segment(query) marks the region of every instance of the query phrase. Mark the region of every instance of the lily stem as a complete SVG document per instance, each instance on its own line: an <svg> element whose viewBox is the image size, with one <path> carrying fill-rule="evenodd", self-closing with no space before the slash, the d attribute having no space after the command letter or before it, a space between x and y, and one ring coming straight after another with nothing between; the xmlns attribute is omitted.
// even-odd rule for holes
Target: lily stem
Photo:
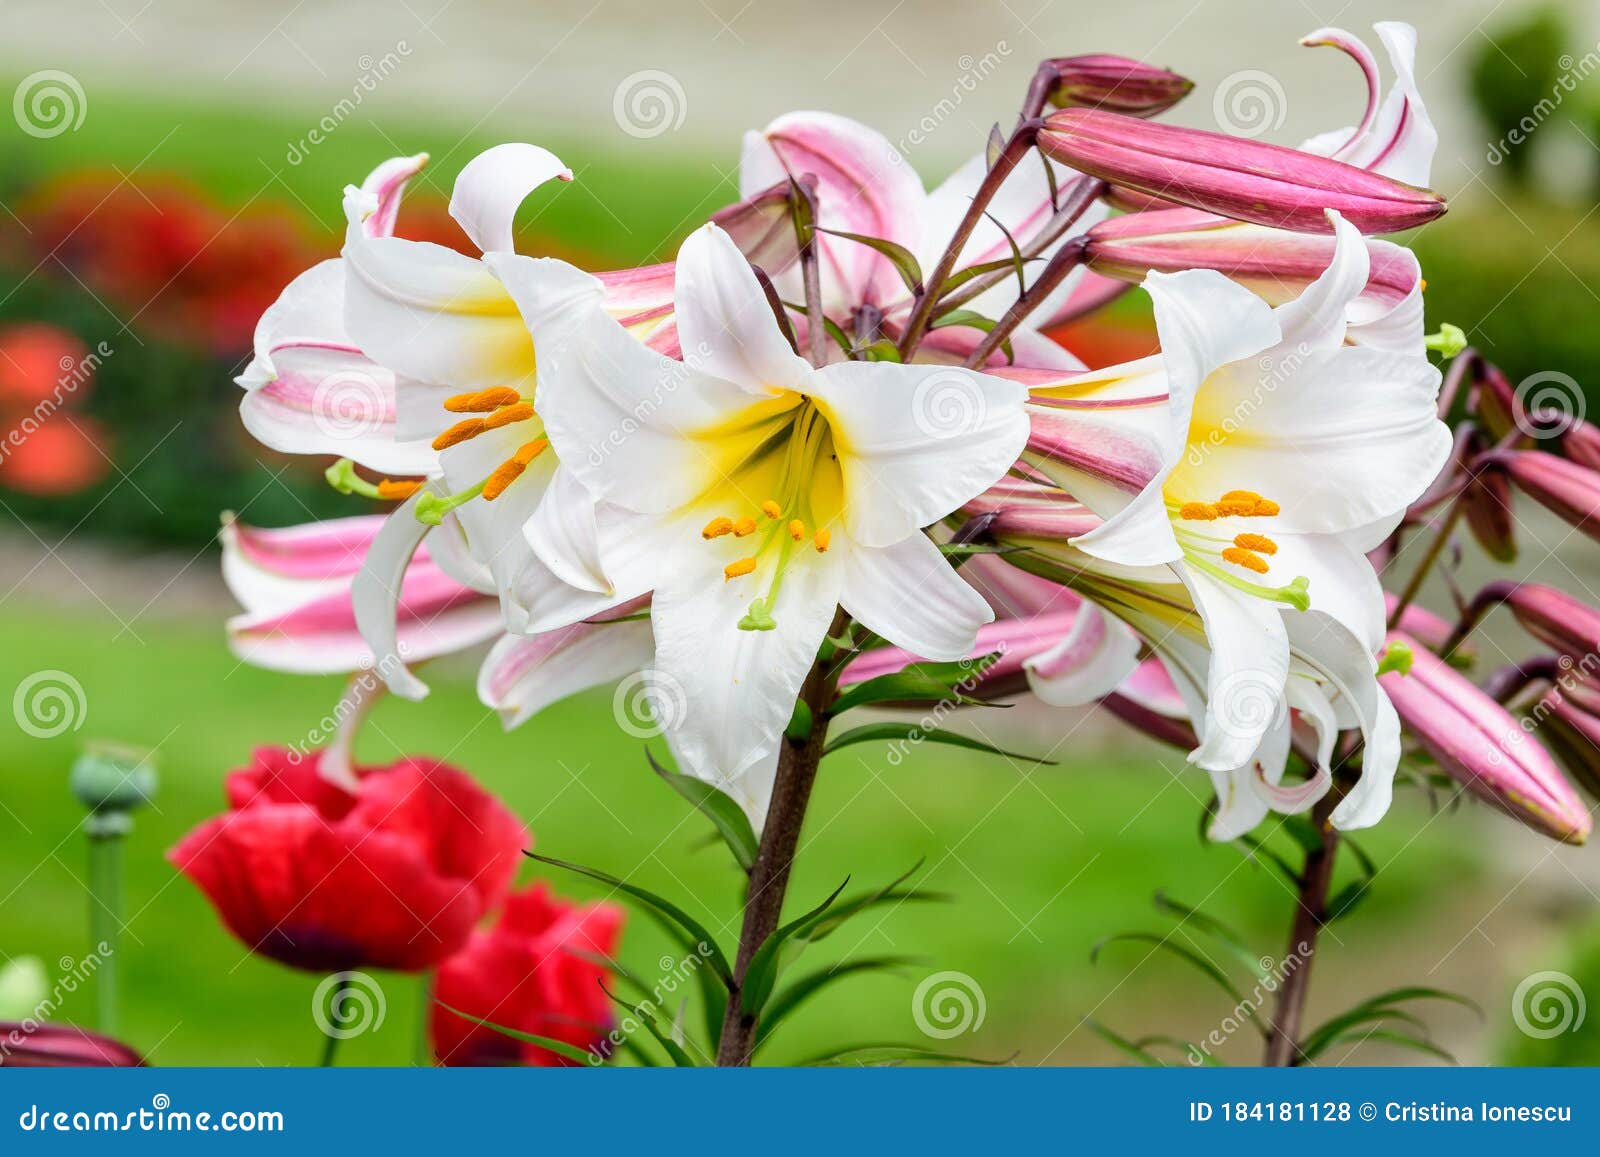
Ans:
<svg viewBox="0 0 1600 1157"><path fill-rule="evenodd" d="M1404 612L1416 598L1448 542L1464 507L1459 495L1451 506L1438 531L1421 561L1397 599L1394 609L1389 616L1388 623L1391 628L1399 623Z"/></svg>
<svg viewBox="0 0 1600 1157"><path fill-rule="evenodd" d="M1304 1009L1309 992L1311 969L1320 933L1327 921L1327 904L1340 838L1329 819L1340 794L1331 790L1312 811L1310 819L1321 839L1320 846L1308 850L1299 876L1296 907L1284 956L1278 967L1283 975L1263 1062L1268 1067L1289 1067L1301 1063L1300 1040Z"/></svg>
<svg viewBox="0 0 1600 1157"><path fill-rule="evenodd" d="M803 739L783 738L780 742L779 758L769 810L751 871L732 986L721 1033L716 1064L725 1067L749 1066L754 1049L759 1015L744 1013L741 1002L743 981L755 953L778 927L808 803L827 737L827 711L834 697L838 674L822 661L814 663L801 689L799 699L811 713L812 725ZM837 613L828 635L840 635L847 621L842 611Z"/></svg>
<svg viewBox="0 0 1600 1157"><path fill-rule="evenodd" d="M926 331L956 263L988 205L1020 162L1034 146L1042 121L1030 119L1020 124L1008 140L975 193L966 213L958 225L932 274L927 278L908 319L900 343L901 361L910 362Z"/></svg>
<svg viewBox="0 0 1600 1157"><path fill-rule="evenodd" d="M987 334L964 362L969 369L982 367L996 349L1001 348L1024 319L1058 288L1068 275L1081 264L1083 251L1081 239L1064 244L1050 259L1038 278L1017 300Z"/></svg>

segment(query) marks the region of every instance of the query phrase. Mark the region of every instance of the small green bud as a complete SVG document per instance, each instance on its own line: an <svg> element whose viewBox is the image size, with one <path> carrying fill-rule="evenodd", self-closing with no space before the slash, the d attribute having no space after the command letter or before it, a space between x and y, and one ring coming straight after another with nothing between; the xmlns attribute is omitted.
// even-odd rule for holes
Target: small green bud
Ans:
<svg viewBox="0 0 1600 1157"><path fill-rule="evenodd" d="M75 796L91 813L85 829L94 836L122 835L132 827L130 813L153 799L157 786L157 775L148 753L116 745L88 745L73 765L69 778L69 785Z"/></svg>

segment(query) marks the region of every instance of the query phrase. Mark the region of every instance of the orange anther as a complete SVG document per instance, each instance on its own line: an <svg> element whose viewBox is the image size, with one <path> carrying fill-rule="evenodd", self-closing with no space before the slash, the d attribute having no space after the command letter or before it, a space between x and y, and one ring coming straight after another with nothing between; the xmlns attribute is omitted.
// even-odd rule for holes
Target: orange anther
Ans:
<svg viewBox="0 0 1600 1157"><path fill-rule="evenodd" d="M756 560L753 556L740 559L728 564L724 569L724 575L725 581L748 574L754 571L756 567Z"/></svg>
<svg viewBox="0 0 1600 1157"><path fill-rule="evenodd" d="M458 422L437 436L432 443L433 450L441 451L470 439L483 432L486 427L484 418L470 418Z"/></svg>
<svg viewBox="0 0 1600 1157"><path fill-rule="evenodd" d="M519 401L519 394L514 388L501 386L452 396L444 400L443 407L448 412L488 413L505 406L511 405Z"/></svg>
<svg viewBox="0 0 1600 1157"><path fill-rule="evenodd" d="M703 539L710 540L731 533L735 527L731 518L719 516L711 519L701 531Z"/></svg>
<svg viewBox="0 0 1600 1157"><path fill-rule="evenodd" d="M1221 556L1225 562L1229 562L1260 574L1267 574L1269 567L1265 560L1251 551L1237 547L1231 547L1224 549Z"/></svg>

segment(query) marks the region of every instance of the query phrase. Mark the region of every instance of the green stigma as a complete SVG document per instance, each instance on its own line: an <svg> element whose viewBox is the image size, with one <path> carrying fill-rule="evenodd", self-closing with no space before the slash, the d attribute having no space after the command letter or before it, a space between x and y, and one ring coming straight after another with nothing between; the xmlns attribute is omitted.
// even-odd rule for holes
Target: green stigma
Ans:
<svg viewBox="0 0 1600 1157"><path fill-rule="evenodd" d="M1392 672L1397 672L1402 675L1409 675L1414 661L1414 654L1410 647L1403 643L1395 642L1388 645L1378 664L1377 672L1379 676Z"/></svg>
<svg viewBox="0 0 1600 1157"><path fill-rule="evenodd" d="M774 630L777 624L772 616L769 603L766 598L758 598L752 601L746 614L737 624L738 629L749 631L767 631Z"/></svg>
<svg viewBox="0 0 1600 1157"><path fill-rule="evenodd" d="M356 472L354 462L348 458L340 458L324 471L324 476L330 486L341 494L350 495L357 495L371 499L380 498L377 486L360 477Z"/></svg>
<svg viewBox="0 0 1600 1157"><path fill-rule="evenodd" d="M1468 344L1465 333L1458 327L1449 323L1441 323L1439 331L1433 334L1424 335L1425 348L1430 351L1439 353L1447 359L1456 357Z"/></svg>
<svg viewBox="0 0 1600 1157"><path fill-rule="evenodd" d="M475 498L483 491L487 480L453 495L441 496L431 491L425 491L419 495L413 513L418 521L428 526L439 526L447 514Z"/></svg>

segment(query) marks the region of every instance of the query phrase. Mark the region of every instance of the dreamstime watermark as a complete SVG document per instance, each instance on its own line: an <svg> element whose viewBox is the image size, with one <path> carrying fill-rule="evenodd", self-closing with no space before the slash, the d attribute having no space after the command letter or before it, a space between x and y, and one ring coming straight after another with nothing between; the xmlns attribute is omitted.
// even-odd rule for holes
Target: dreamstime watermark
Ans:
<svg viewBox="0 0 1600 1157"><path fill-rule="evenodd" d="M114 955L114 947L102 939L87 956L76 959L70 956L62 956L58 962L60 974L49 992L35 1006L29 1015L22 1017L4 1037L0 1037L0 1060L10 1055L11 1051L28 1047L28 1037L40 1029L56 1012L67 997L72 995L89 982L99 970L102 964Z"/></svg>
<svg viewBox="0 0 1600 1157"><path fill-rule="evenodd" d="M1268 956L1260 959L1257 980L1251 991L1243 995L1231 1011L1196 1045L1191 1044L1186 1059L1191 1066L1204 1065L1213 1058L1213 1050L1223 1047L1240 1029L1253 1022L1255 1015L1292 975L1309 963L1312 947L1307 941L1301 941L1279 962Z"/></svg>
<svg viewBox="0 0 1600 1157"><path fill-rule="evenodd" d="M1516 425L1523 434L1535 439L1546 439L1560 436L1584 420L1586 415L1586 399L1583 389L1575 379L1561 371L1547 370L1537 372L1523 379L1515 388L1513 414Z"/></svg>
<svg viewBox="0 0 1600 1157"><path fill-rule="evenodd" d="M1231 438L1249 424L1250 420L1283 385L1288 382L1314 352L1307 343L1301 342L1292 349L1261 355L1257 364L1259 372L1252 392L1236 402L1229 413L1220 422L1212 423L1203 439L1188 446L1186 457L1189 466L1198 467Z"/></svg>
<svg viewBox="0 0 1600 1157"><path fill-rule="evenodd" d="M407 41L403 39L396 42L395 47L376 60L369 54L362 54L357 61L359 74L348 96L340 98L299 140L289 142L285 156L288 165L297 166L304 161L313 148L325 142L351 116L358 110L370 94L399 68L402 62L411 56L413 50Z"/></svg>
<svg viewBox="0 0 1600 1157"><path fill-rule="evenodd" d="M1212 112L1218 126L1222 131L1248 139L1255 139L1281 127L1287 114L1288 101L1283 87L1276 77L1265 71L1251 69L1235 72L1223 79L1213 93Z"/></svg>
<svg viewBox="0 0 1600 1157"><path fill-rule="evenodd" d="M675 677L658 669L647 668L623 678L616 687L613 697L613 715L618 726L626 734L637 739L653 738L681 724L688 713L688 692Z"/></svg>
<svg viewBox="0 0 1600 1157"><path fill-rule="evenodd" d="M72 74L56 69L45 69L30 74L17 85L13 97L13 116L18 127L29 136L41 139L53 138L82 127L87 114L87 97L83 86Z"/></svg>
<svg viewBox="0 0 1600 1157"><path fill-rule="evenodd" d="M599 1042L588 1049L590 1065L604 1065L625 1042L649 1022L664 1019L670 1023L675 1020L675 1011L669 1000L688 985L697 972L709 961L713 950L709 944L700 941L693 952L682 957L664 955L658 960L659 975L648 995L631 1005L631 1009ZM682 1046L686 1041L675 1042Z"/></svg>
<svg viewBox="0 0 1600 1157"><path fill-rule="evenodd" d="M1586 1000L1582 987L1574 977L1560 971L1546 970L1530 974L1518 984L1511 997L1511 1015L1518 1029L1527 1036L1537 1039L1548 1039L1580 1029L1586 1017Z"/></svg>
<svg viewBox="0 0 1600 1157"><path fill-rule="evenodd" d="M12 703L14 720L22 731L33 738L44 739L55 738L67 732L80 730L85 722L88 708L87 697L82 685L71 673L58 669L43 669L26 676L15 689Z"/></svg>
<svg viewBox="0 0 1600 1157"><path fill-rule="evenodd" d="M1008 651L1007 643L1001 641L993 651L977 657L959 660L959 665L970 672L951 687L952 694L938 701L931 710L917 721L904 737L897 739L888 746L887 761L892 766L898 766L930 735L940 730L945 719L959 708L963 699L979 686L988 670L1000 661Z"/></svg>
<svg viewBox="0 0 1600 1157"><path fill-rule="evenodd" d="M961 971L947 970L932 974L919 983L912 996L911 1009L913 1021L923 1034L933 1039L946 1040L980 1030L986 1020L987 1004L983 989L975 978Z"/></svg>
<svg viewBox="0 0 1600 1157"><path fill-rule="evenodd" d="M30 411L8 429L0 444L0 464L17 450L52 416L66 405L68 400L87 384L101 367L116 352L108 342L101 340L90 352L80 358L64 354L58 362L60 374L50 395L39 400Z"/></svg>
<svg viewBox="0 0 1600 1157"><path fill-rule="evenodd" d="M1013 50L1007 40L997 40L994 48L979 58L969 53L960 55L956 62L959 72L948 93L932 106L905 135L898 144L895 159L899 162L909 150L923 144L964 105L966 99L977 91L980 85L997 71Z"/></svg>
<svg viewBox="0 0 1600 1157"><path fill-rule="evenodd" d="M333 709L316 721L303 737L288 744L288 763L295 765L316 754L329 742L336 739L363 716L394 675L404 670L412 648L406 640L398 640L395 653L375 662L370 656L364 656L359 670L351 679Z"/></svg>
<svg viewBox="0 0 1600 1157"><path fill-rule="evenodd" d="M1587 79L1600 68L1600 43L1576 60L1571 54L1563 54L1557 61L1561 73L1552 85L1549 95L1540 99L1526 114L1497 141L1489 143L1486 153L1486 161L1491 165L1497 166L1506 160L1514 148L1523 144L1562 106L1567 96L1575 92L1581 82Z"/></svg>
<svg viewBox="0 0 1600 1157"><path fill-rule="evenodd" d="M917 385L912 398L913 421L919 431L938 441L969 437L983 429L988 417L988 400L980 377L971 373L951 371L933 373Z"/></svg>
<svg viewBox="0 0 1600 1157"><path fill-rule="evenodd" d="M386 1018L387 1004L385 995L379 982L367 973L354 971L333 974L323 979L313 993L311 1005L312 1018L319 1030L329 1037L340 1040L350 1039L381 1028Z"/></svg>
<svg viewBox="0 0 1600 1157"><path fill-rule="evenodd" d="M651 139L681 128L687 116L688 102L684 88L674 75L661 70L649 69L633 73L621 80L614 91L612 107L614 121L626 134L637 139Z"/></svg>
<svg viewBox="0 0 1600 1157"><path fill-rule="evenodd" d="M637 401L628 413L601 441L591 444L588 456L590 464L597 467L603 465L612 454L623 447L631 436L647 424L665 404L712 355L710 344L702 340L691 350L684 350L682 360L664 362L665 372L658 378L650 395Z"/></svg>
<svg viewBox="0 0 1600 1157"><path fill-rule="evenodd" d="M317 385L312 404L313 420L320 432L332 439L343 441L364 439L378 433L392 418L392 387L388 387L372 372L348 368L324 376Z"/></svg>
<svg viewBox="0 0 1600 1157"><path fill-rule="evenodd" d="M1261 670L1247 668L1232 672L1222 679L1210 697L1211 716L1223 734L1238 740L1254 740L1269 732L1286 717L1288 709L1282 678Z"/></svg>

